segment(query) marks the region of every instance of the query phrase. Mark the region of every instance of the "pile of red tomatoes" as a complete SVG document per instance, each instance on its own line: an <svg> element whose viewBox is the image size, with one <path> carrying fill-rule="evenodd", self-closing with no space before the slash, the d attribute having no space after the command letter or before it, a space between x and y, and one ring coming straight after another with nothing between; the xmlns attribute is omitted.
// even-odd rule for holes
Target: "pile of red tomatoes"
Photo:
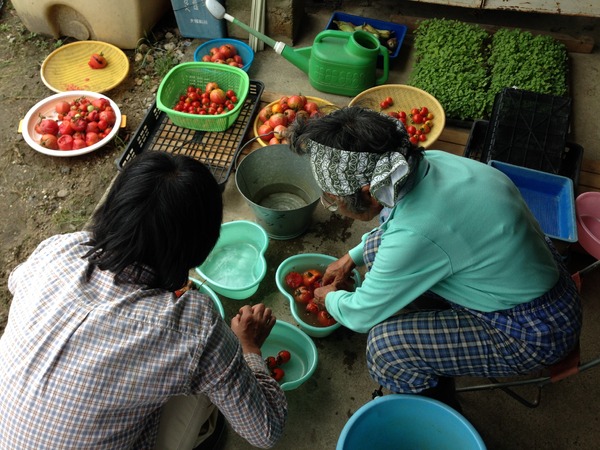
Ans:
<svg viewBox="0 0 600 450"><path fill-rule="evenodd" d="M238 101L238 97L235 91L231 89L225 90L220 87L217 82L208 82L204 87L188 86L185 93L180 96L177 102L173 107L173 110L190 114L205 115L217 115L226 113L234 109Z"/></svg>
<svg viewBox="0 0 600 450"><path fill-rule="evenodd" d="M258 120L259 125L257 131L258 136L265 142L270 145L286 143L285 133L288 126L292 124L296 119L302 117L307 118L322 114L319 105L315 102L302 95L294 95L290 96L282 96L279 100L264 107L259 111Z"/></svg>
<svg viewBox="0 0 600 450"><path fill-rule="evenodd" d="M427 140L427 134L429 134L433 126L434 115L425 105L419 108L415 107L408 112L401 110L387 112L388 115L395 118L403 123L409 136L410 142L415 145L416 145ZM380 102L380 107L383 111L394 105L394 101L392 97L388 96Z"/></svg>
<svg viewBox="0 0 600 450"><path fill-rule="evenodd" d="M291 358L291 353L286 350L282 350L278 352L277 356L269 356L265 358L265 362L270 371L272 377L278 382L282 380L285 375L285 373L281 366L289 362Z"/></svg>
<svg viewBox="0 0 600 450"><path fill-rule="evenodd" d="M240 68L244 67L245 63L234 45L226 43L218 47L214 47L210 49L208 54L202 56L201 61L204 62L210 62L222 64L226 64L232 66Z"/></svg>
<svg viewBox="0 0 600 450"><path fill-rule="evenodd" d="M325 308L314 302L314 290L322 285L322 274L319 270L313 269L309 269L302 273L293 271L286 274L284 280L286 285L289 289L300 312L304 311L303 317L308 324L316 326L326 327L331 326L337 323L335 319L331 316Z"/></svg>
<svg viewBox="0 0 600 450"><path fill-rule="evenodd" d="M41 137L38 143L43 147L53 150L77 150L94 145L109 135L116 124L116 114L108 99L103 97L90 99L84 96L70 101L62 100L55 104L56 119L40 116L39 120L35 125L35 130Z"/></svg>

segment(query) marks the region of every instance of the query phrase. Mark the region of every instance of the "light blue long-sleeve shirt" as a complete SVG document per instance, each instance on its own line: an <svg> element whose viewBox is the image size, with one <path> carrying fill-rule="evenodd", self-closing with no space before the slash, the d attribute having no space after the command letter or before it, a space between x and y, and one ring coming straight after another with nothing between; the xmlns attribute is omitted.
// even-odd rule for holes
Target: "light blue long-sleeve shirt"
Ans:
<svg viewBox="0 0 600 450"><path fill-rule="evenodd" d="M384 231L374 263L360 287L355 292L337 291L326 295L326 308L339 323L357 332L367 332L371 327L396 313L426 291L430 290L451 301L469 308L482 311L505 310L538 297L550 290L558 280L559 273L552 255L545 242L543 232L513 183L502 173L486 164L440 151L427 151L424 161L419 167L418 180L413 189L394 206L388 219L380 226ZM358 266L364 265L363 254L364 235L360 244L348 252Z"/></svg>

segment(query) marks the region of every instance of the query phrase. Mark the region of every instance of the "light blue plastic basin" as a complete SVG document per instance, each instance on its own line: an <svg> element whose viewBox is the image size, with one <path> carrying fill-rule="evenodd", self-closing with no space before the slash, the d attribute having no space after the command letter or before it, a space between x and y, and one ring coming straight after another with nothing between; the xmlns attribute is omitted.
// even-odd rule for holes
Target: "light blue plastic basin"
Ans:
<svg viewBox="0 0 600 450"><path fill-rule="evenodd" d="M382 450L386 449L401 450L428 449L443 450L485 450L486 446L477 431L465 417L441 402L425 397L413 395L392 394L374 399L357 410L344 427L337 443L336 450L358 450L373 449Z"/></svg>
<svg viewBox="0 0 600 450"><path fill-rule="evenodd" d="M291 360L280 367L286 372L280 383L281 388L285 391L296 389L311 377L316 369L318 361L318 353L315 345L311 338L298 328L290 323L278 319L261 349L262 354L264 358L271 356L276 357L279 351L284 350L288 350L291 355Z"/></svg>
<svg viewBox="0 0 600 450"><path fill-rule="evenodd" d="M315 337L326 337L342 325L338 323L328 327L322 327L314 326L306 322L302 319L303 311L300 311L293 297L287 289L285 282L285 277L289 272L294 271L301 273L310 269L316 269L324 273L328 265L338 259L330 255L311 253L305 253L292 256L284 260L279 266L276 272L276 283L279 290L286 298L290 304L290 309L293 317L303 331L310 336ZM361 283L361 277L359 272L355 269L352 274L357 288Z"/></svg>
<svg viewBox="0 0 600 450"><path fill-rule="evenodd" d="M241 220L222 224L221 234L214 249L204 263L195 269L199 276L217 293L229 298L238 300L250 297L257 291L260 283L266 274L267 268L266 260L264 255L268 247L269 239L265 230L259 225L253 222Z"/></svg>

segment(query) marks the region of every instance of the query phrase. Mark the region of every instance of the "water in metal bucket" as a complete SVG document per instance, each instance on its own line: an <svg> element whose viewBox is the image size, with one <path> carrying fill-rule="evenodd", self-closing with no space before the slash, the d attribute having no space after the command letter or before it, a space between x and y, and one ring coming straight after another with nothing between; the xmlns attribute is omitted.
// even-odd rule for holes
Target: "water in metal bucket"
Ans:
<svg viewBox="0 0 600 450"><path fill-rule="evenodd" d="M263 227L271 238L278 239L290 239L301 235L310 225L312 214L320 198L321 191L313 177L308 155L298 155L292 152L287 145L280 144L260 148L255 150L244 158L237 168L235 177L237 188L249 204L257 219L257 223Z"/></svg>

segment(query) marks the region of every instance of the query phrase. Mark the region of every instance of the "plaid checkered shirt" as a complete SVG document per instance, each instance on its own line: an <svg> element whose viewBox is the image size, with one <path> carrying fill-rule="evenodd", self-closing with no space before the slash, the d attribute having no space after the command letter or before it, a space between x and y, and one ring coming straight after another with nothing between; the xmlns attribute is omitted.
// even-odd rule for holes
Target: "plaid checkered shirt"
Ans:
<svg viewBox="0 0 600 450"><path fill-rule="evenodd" d="M0 342L0 449L150 449L154 445L161 408L170 397L205 393L223 413L233 428L254 446L271 446L282 434L287 414L287 404L284 393L269 373L261 357L253 354L243 355L237 338L213 308L211 299L197 291L189 291L178 299L173 293L130 283L115 283L113 274L96 269L86 280L87 261L81 257L90 249L84 244L91 239L87 232L79 232L47 238L9 277L9 288L13 295L8 323Z"/></svg>

